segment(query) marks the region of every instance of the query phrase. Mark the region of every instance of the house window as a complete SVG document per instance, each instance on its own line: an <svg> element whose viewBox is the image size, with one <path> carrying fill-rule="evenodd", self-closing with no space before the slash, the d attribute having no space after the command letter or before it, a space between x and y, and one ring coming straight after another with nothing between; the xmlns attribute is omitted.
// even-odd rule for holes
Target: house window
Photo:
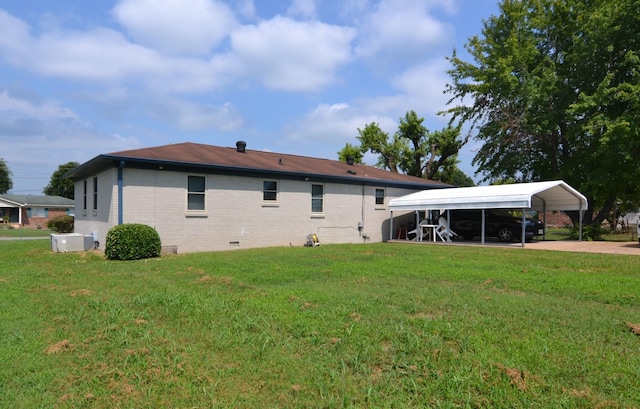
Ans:
<svg viewBox="0 0 640 409"><path fill-rule="evenodd" d="M311 204L311 211L314 213L323 213L323 199L324 187L323 185L313 184L311 188L312 195Z"/></svg>
<svg viewBox="0 0 640 409"><path fill-rule="evenodd" d="M205 211L206 178L204 176L188 176L187 208L188 211Z"/></svg>
<svg viewBox="0 0 640 409"><path fill-rule="evenodd" d="M42 218L46 218L48 214L48 209L44 208L29 208L27 212L28 217Z"/></svg>
<svg viewBox="0 0 640 409"><path fill-rule="evenodd" d="M94 211L98 209L98 179L99 178L95 177L93 179L93 209Z"/></svg>
<svg viewBox="0 0 640 409"><path fill-rule="evenodd" d="M87 202L88 198L87 197L88 194L87 185L88 184L87 180L84 180L83 185L83 210L87 211Z"/></svg>
<svg viewBox="0 0 640 409"><path fill-rule="evenodd" d="M385 190L383 189L376 189L375 192L375 204L378 205L384 205L385 197Z"/></svg>
<svg viewBox="0 0 640 409"><path fill-rule="evenodd" d="M267 201L276 202L277 200L278 186L277 181L263 181L263 201Z"/></svg>

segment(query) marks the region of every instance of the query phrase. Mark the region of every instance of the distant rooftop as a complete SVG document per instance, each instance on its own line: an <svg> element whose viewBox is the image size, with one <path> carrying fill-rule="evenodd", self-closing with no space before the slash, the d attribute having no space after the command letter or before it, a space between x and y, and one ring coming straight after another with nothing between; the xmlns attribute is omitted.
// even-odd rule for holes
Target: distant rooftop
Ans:
<svg viewBox="0 0 640 409"><path fill-rule="evenodd" d="M32 195L18 195L2 194L0 197L0 203L4 201L21 206L33 206L44 207L48 206L55 207L74 207L74 200L58 196Z"/></svg>

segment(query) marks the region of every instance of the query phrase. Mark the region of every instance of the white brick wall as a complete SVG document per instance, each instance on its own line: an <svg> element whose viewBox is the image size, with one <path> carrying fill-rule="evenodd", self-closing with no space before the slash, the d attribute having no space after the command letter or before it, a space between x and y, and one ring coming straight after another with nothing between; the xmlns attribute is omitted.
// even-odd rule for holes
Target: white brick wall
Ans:
<svg viewBox="0 0 640 409"><path fill-rule="evenodd" d="M278 203L262 202L262 181L275 179L216 175L207 175L206 213L196 216L189 215L186 208L187 174L160 170L141 170L123 168L123 223L145 223L155 228L161 236L163 246L176 245L179 252L213 251L240 248L275 246L302 246L308 233L316 233L322 243L358 243L364 241L363 235L369 236L369 241L376 242L388 239L388 224L389 212L386 206L375 205L375 187L329 183L324 183L324 211L321 217L311 213L311 185L315 182L278 179ZM92 215L92 178L88 179L89 200L86 215L82 212L83 181L76 182L76 232L89 234L98 229L102 245L108 229L118 223L117 168L98 174L99 202L97 216ZM385 204L392 198L411 193L412 190L386 188ZM357 230L359 221L363 223L362 231Z"/></svg>

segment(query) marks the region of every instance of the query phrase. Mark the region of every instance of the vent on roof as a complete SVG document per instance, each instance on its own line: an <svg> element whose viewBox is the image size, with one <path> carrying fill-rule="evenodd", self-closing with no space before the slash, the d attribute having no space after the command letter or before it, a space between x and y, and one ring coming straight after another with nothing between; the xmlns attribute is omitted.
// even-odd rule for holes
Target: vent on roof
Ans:
<svg viewBox="0 0 640 409"><path fill-rule="evenodd" d="M347 155L346 162L349 165L353 165L354 163L354 157L352 156L348 156Z"/></svg>
<svg viewBox="0 0 640 409"><path fill-rule="evenodd" d="M236 144L237 152L244 153L245 153L246 147L246 142L242 141L237 141Z"/></svg>

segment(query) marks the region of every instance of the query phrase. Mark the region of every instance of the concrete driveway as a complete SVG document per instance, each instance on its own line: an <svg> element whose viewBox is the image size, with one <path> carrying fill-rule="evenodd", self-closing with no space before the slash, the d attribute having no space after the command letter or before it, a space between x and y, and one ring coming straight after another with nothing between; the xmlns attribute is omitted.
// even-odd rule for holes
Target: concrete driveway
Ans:
<svg viewBox="0 0 640 409"><path fill-rule="evenodd" d="M525 249L533 249L578 252L604 253L611 254L617 254L640 255L640 244L637 242L618 242L596 241L586 241L560 240L558 241L536 241L525 244Z"/></svg>
<svg viewBox="0 0 640 409"><path fill-rule="evenodd" d="M556 241L533 241L525 244L524 250L546 250L572 252L584 252L613 254L640 255L640 244L637 242L619 242L589 241L560 240ZM426 241L418 242L410 240L391 240L391 242L433 245L481 246L490 247L517 248L522 249L521 243L503 243L493 239L488 239L483 245L479 241L475 241L456 240L451 243L446 244L441 242L436 242Z"/></svg>
<svg viewBox="0 0 640 409"><path fill-rule="evenodd" d="M534 241L526 243L524 249L529 250L546 250L572 252L586 252L595 253L618 254L636 255L640 256L640 244L637 242L619 242L591 241L560 240L556 241ZM522 249L521 243L504 243L494 240L485 242L484 246L496 247L518 248ZM466 242L464 241L454 241L451 245L483 246L479 241Z"/></svg>

